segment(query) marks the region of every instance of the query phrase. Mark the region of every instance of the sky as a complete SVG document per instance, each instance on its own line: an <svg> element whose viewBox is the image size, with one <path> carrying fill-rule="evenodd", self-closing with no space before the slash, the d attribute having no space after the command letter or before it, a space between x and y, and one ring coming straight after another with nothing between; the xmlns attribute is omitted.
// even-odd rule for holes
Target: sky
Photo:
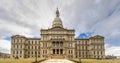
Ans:
<svg viewBox="0 0 120 63"><path fill-rule="evenodd" d="M52 23L55 17L56 8L58 7L58 8L60 12L60 17L63 23L64 28L76 29L75 30L75 38L89 38L90 36L99 35L104 36L105 38L105 51L106 55L111 55L120 56L120 0L0 0L0 52L10 53L11 43L11 36L14 35L22 35L26 37L32 37L40 38L40 29L46 28L44 29L50 28L52 27Z"/></svg>

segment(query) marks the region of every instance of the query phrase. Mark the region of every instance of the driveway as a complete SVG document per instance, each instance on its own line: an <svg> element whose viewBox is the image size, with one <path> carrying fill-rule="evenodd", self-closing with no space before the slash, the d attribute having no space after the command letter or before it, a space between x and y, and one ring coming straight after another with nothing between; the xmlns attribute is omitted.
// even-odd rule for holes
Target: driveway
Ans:
<svg viewBox="0 0 120 63"><path fill-rule="evenodd" d="M49 59L40 63L76 63L71 61L70 60L64 59L63 59Z"/></svg>

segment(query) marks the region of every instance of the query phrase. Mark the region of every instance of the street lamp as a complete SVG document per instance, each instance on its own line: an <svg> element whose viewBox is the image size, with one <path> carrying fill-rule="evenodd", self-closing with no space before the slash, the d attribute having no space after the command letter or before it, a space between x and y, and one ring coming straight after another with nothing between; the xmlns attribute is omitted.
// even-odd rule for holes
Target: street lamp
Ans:
<svg viewBox="0 0 120 63"><path fill-rule="evenodd" d="M36 59L35 57L35 63L38 63L37 58L37 51L36 50L35 55Z"/></svg>
<svg viewBox="0 0 120 63"><path fill-rule="evenodd" d="M81 57L79 57L79 63L83 63L81 61Z"/></svg>

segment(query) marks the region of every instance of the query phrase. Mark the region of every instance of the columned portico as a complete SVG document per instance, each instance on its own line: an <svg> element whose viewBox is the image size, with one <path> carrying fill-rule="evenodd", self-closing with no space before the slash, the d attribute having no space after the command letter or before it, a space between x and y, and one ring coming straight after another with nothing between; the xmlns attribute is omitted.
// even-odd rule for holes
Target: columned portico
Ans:
<svg viewBox="0 0 120 63"><path fill-rule="evenodd" d="M64 58L64 50L63 41L61 40L56 40L52 41L52 43L51 48L52 46L51 51L52 49L51 57L54 58Z"/></svg>
<svg viewBox="0 0 120 63"><path fill-rule="evenodd" d="M52 43L52 47L63 47L63 41L53 41Z"/></svg>
<svg viewBox="0 0 120 63"><path fill-rule="evenodd" d="M53 49L52 51L54 52L51 54L60 54L58 55L63 54L63 49Z"/></svg>

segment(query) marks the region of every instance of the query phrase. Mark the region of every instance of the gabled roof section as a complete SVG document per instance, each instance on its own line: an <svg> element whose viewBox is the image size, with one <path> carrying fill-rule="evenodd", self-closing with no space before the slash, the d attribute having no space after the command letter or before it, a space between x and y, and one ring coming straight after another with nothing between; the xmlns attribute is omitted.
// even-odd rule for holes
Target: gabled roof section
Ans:
<svg viewBox="0 0 120 63"><path fill-rule="evenodd" d="M75 40L90 40L87 38L75 38Z"/></svg>
<svg viewBox="0 0 120 63"><path fill-rule="evenodd" d="M41 40L41 38L26 38L29 40Z"/></svg>
<svg viewBox="0 0 120 63"><path fill-rule="evenodd" d="M16 37L23 38L27 38L25 36L19 35L13 35L12 38Z"/></svg>
<svg viewBox="0 0 120 63"><path fill-rule="evenodd" d="M89 38L103 38L105 37L98 35L96 35L91 37Z"/></svg>
<svg viewBox="0 0 120 63"><path fill-rule="evenodd" d="M51 31L49 30L54 31L58 31L56 30L62 31L66 30L67 31L76 31L73 29L67 29L60 27L53 27L55 28L43 29L40 30L44 31L49 31L47 30Z"/></svg>
<svg viewBox="0 0 120 63"><path fill-rule="evenodd" d="M48 29L49 30L69 30L64 28L59 27L56 27Z"/></svg>

